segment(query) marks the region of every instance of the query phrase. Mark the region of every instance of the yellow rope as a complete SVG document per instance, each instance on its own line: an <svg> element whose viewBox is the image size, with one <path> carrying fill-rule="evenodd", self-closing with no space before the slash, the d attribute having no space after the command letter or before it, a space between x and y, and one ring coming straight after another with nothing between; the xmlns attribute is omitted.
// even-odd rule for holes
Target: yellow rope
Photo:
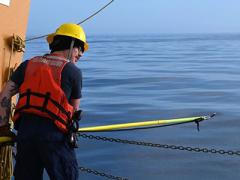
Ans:
<svg viewBox="0 0 240 180"><path fill-rule="evenodd" d="M0 164L1 162L0 167L0 180L10 180L13 174L13 170L12 157L12 147L9 145L4 145L6 146L1 146L0 149Z"/></svg>

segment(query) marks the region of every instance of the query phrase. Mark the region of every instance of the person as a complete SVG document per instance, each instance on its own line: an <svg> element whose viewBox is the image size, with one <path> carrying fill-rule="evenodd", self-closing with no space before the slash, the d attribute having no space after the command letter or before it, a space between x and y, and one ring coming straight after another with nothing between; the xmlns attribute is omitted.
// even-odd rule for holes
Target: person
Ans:
<svg viewBox="0 0 240 180"><path fill-rule="evenodd" d="M88 50L88 45L84 31L80 25L69 23L60 26L55 33L48 35L47 40L51 52L42 56L34 57L20 64L1 93L0 98L0 112L1 110L0 123L1 127L8 127L8 122L10 103L11 97L19 92L18 100L13 118L14 126L17 131L17 147L16 162L14 170L14 176L16 180L42 180L44 168L51 180L74 180L78 179L78 165L74 149L75 143L72 134L72 128L74 112L79 111L82 85L82 74L80 69L76 67L75 63L80 59L84 52Z"/></svg>

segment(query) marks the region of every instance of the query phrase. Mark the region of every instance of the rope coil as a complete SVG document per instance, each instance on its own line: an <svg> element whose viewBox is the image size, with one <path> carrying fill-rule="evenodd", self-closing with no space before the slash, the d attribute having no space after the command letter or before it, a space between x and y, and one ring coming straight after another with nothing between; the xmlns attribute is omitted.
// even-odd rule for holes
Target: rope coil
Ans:
<svg viewBox="0 0 240 180"><path fill-rule="evenodd" d="M13 50L17 52L25 52L25 43L20 36L17 35L13 35L12 40Z"/></svg>

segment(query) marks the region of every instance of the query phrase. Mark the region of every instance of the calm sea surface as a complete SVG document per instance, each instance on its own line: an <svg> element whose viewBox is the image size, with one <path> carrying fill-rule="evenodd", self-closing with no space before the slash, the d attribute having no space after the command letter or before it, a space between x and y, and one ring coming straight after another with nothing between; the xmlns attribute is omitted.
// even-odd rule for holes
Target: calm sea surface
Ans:
<svg viewBox="0 0 240 180"><path fill-rule="evenodd" d="M212 119L201 123L199 133L194 123L175 126L131 131L90 133L94 135L164 144L169 144L196 147L201 147L239 151L240 147L240 34L202 34L160 35L145 35L89 36L90 49L76 65L83 71L83 97L81 103L81 108L84 112L81 122L81 126L90 126L160 119L167 119L205 115L215 112L218 114ZM80 146L77 150L79 165L114 175L136 180L236 180L240 179L240 156L234 156L192 152L147 147L91 140L80 138L79 142ZM48 52L48 47L44 40L38 40L27 43L25 59L35 55L41 55ZM85 173L80 173L80 180L100 180L105 178Z"/></svg>

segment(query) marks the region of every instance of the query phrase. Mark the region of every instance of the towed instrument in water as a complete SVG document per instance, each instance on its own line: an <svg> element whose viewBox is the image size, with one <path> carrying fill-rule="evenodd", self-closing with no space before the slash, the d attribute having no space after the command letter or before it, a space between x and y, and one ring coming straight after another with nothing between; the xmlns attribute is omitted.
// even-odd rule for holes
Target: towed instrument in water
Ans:
<svg viewBox="0 0 240 180"><path fill-rule="evenodd" d="M216 114L217 113L212 113L212 114L205 116L192 117L184 118L171 119L163 120L156 120L148 121L136 122L117 124L107 125L101 126L83 127L78 129L78 132L90 132L109 131L128 130L139 129L153 128L167 126L176 125L180 124L193 122L197 123L198 131L199 129L199 122L205 120L209 119L215 116Z"/></svg>

